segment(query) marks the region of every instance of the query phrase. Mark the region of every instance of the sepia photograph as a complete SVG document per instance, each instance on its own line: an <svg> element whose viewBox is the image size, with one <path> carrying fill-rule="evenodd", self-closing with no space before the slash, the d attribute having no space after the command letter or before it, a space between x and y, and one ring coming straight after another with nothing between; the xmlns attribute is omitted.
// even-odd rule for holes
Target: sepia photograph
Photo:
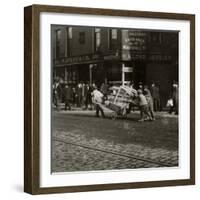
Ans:
<svg viewBox="0 0 200 200"><path fill-rule="evenodd" d="M130 10L122 10L42 5L33 5L25 8L24 26L25 25L24 63L25 84L24 147L24 169L25 191L32 194L41 194L92 191L186 185L195 184L195 15L182 13L154 12Z"/></svg>
<svg viewBox="0 0 200 200"><path fill-rule="evenodd" d="M120 1L112 0L26 0L22 1L9 0L1 2L1 35L0 39L1 59L0 87L1 95L0 101L1 131L0 200L138 200L200 200L200 123L200 69L200 0L172 0L124 0Z"/></svg>
<svg viewBox="0 0 200 200"><path fill-rule="evenodd" d="M51 24L51 31L51 173L70 172L79 172L109 170L117 170L179 167L179 68L179 31L144 29L104 27L57 25Z"/></svg>

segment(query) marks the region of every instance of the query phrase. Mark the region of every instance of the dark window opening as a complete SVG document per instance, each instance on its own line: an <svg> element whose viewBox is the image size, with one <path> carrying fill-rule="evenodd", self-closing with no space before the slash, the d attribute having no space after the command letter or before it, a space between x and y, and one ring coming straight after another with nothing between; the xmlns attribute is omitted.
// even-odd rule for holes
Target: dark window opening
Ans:
<svg viewBox="0 0 200 200"><path fill-rule="evenodd" d="M61 30L59 29L57 30L56 31L56 58L59 58L60 57L60 53L62 52L60 52L61 38Z"/></svg>
<svg viewBox="0 0 200 200"><path fill-rule="evenodd" d="M110 29L109 32L109 50L115 50L117 47L117 41L118 43L117 39L118 39L117 29Z"/></svg>
<svg viewBox="0 0 200 200"><path fill-rule="evenodd" d="M81 44L85 44L85 32L79 32L79 43Z"/></svg>

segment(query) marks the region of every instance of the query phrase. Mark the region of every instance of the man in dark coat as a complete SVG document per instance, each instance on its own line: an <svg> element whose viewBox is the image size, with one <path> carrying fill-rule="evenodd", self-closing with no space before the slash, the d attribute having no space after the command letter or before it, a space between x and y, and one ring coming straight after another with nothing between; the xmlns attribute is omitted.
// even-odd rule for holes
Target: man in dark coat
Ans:
<svg viewBox="0 0 200 200"><path fill-rule="evenodd" d="M70 111L71 109L71 104L72 96L72 92L71 87L67 84L66 83L64 90L64 94L65 106L65 110L69 109Z"/></svg>
<svg viewBox="0 0 200 200"><path fill-rule="evenodd" d="M82 85L80 82L77 86L77 106L80 107L81 107L82 101Z"/></svg>
<svg viewBox="0 0 200 200"><path fill-rule="evenodd" d="M60 88L59 78L56 78L55 82L53 84L53 102L56 107L58 107L58 104L60 92L61 89Z"/></svg>
<svg viewBox="0 0 200 200"><path fill-rule="evenodd" d="M156 112L160 110L160 93L159 95L160 91L159 93L159 88L156 86L154 82L153 82L150 88L150 91L153 99L153 103L154 111Z"/></svg>
<svg viewBox="0 0 200 200"><path fill-rule="evenodd" d="M85 109L88 109L88 105L91 106L92 102L92 97L91 96L92 90L90 86L88 85L90 84L86 84L85 87Z"/></svg>
<svg viewBox="0 0 200 200"><path fill-rule="evenodd" d="M148 107L152 120L155 120L154 113L153 105L153 101L150 90L149 90L147 85L145 85L144 88L144 94L146 98L148 105Z"/></svg>
<svg viewBox="0 0 200 200"><path fill-rule="evenodd" d="M106 98L108 91L108 84L106 83L102 83L100 90Z"/></svg>

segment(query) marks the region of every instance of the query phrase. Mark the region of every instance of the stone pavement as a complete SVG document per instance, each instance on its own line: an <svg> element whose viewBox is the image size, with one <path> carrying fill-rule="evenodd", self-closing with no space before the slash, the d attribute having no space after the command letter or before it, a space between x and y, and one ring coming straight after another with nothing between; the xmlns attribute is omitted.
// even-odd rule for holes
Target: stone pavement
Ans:
<svg viewBox="0 0 200 200"><path fill-rule="evenodd" d="M52 146L52 172L77 171L89 171L100 170L145 168L154 167L169 167L178 166L178 120L177 116L168 116L164 113L160 113L156 115L157 120L153 122L138 123L136 119L139 117L139 113L132 114L129 120L118 119L114 121L108 118L105 119L93 117L94 112L53 112L52 129L53 133Z"/></svg>

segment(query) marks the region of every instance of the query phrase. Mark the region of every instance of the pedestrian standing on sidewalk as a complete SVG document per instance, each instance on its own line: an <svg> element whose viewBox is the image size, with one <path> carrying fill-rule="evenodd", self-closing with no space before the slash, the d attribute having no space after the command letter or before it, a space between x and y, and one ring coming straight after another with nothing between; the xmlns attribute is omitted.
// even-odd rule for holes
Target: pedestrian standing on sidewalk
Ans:
<svg viewBox="0 0 200 200"><path fill-rule="evenodd" d="M150 89L151 94L153 99L153 104L154 110L155 112L160 111L160 93L159 95L160 91L159 93L159 87L154 84L156 83L152 82Z"/></svg>
<svg viewBox="0 0 200 200"><path fill-rule="evenodd" d="M146 116L151 120L152 120L151 116L148 111L148 104L146 98L143 94L142 90L140 88L138 91L138 95L137 99L138 97L138 102L140 110L141 120L140 118L139 122L143 122L144 121Z"/></svg>
<svg viewBox="0 0 200 200"><path fill-rule="evenodd" d="M89 99L89 94L90 88L88 82L85 86L85 109L87 110L88 109Z"/></svg>
<svg viewBox="0 0 200 200"><path fill-rule="evenodd" d="M72 92L71 87L67 84L66 83L64 90L64 94L65 106L65 110L69 109L70 111L71 109L71 104L72 96Z"/></svg>
<svg viewBox="0 0 200 200"><path fill-rule="evenodd" d="M149 90L147 85L145 85L144 88L144 94L146 98L148 105L149 112L151 116L152 120L155 120L153 106L153 101L150 90Z"/></svg>
<svg viewBox="0 0 200 200"><path fill-rule="evenodd" d="M81 104L83 107L84 110L84 107L86 99L86 84L84 83L82 83L82 102Z"/></svg>
<svg viewBox="0 0 200 200"><path fill-rule="evenodd" d="M77 107L81 107L82 101L82 84L80 83L78 83L77 88Z"/></svg>
<svg viewBox="0 0 200 200"><path fill-rule="evenodd" d="M85 101L85 107L86 111L88 108L91 109L92 109L92 96L91 98L92 89L90 85L88 84L86 84L85 95L86 100Z"/></svg>
<svg viewBox="0 0 200 200"><path fill-rule="evenodd" d="M176 116L178 113L178 102L179 104L178 100L179 102L178 93L179 95L178 83L174 81L172 86L173 88L172 87L172 92L173 106L173 111L174 109Z"/></svg>
<svg viewBox="0 0 200 200"><path fill-rule="evenodd" d="M74 86L72 86L72 103L74 107L77 107L77 96L76 87Z"/></svg>
<svg viewBox="0 0 200 200"><path fill-rule="evenodd" d="M169 109L169 114L172 114L174 105L173 102L172 96L170 95L168 100L167 101L166 107Z"/></svg>
<svg viewBox="0 0 200 200"><path fill-rule="evenodd" d="M56 107L57 108L58 108L58 104L59 98L60 86L59 79L60 78L56 77L55 82L53 84L53 102Z"/></svg>

